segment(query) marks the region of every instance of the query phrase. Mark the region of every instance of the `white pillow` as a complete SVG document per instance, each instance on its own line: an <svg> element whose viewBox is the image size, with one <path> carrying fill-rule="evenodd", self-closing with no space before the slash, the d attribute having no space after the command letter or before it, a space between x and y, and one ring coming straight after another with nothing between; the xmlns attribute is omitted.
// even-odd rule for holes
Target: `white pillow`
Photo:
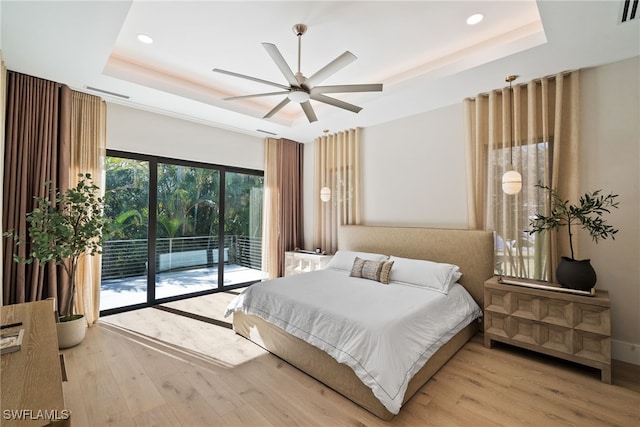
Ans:
<svg viewBox="0 0 640 427"><path fill-rule="evenodd" d="M326 269L351 271L353 265L356 257L358 257L364 260L379 261L383 261L389 259L386 255L362 252L338 250L328 263Z"/></svg>
<svg viewBox="0 0 640 427"><path fill-rule="evenodd" d="M394 261L393 267L391 271L391 282L396 282L429 288L444 294L447 294L452 285L458 281L462 275L458 266L444 263L438 263L426 260L419 260L406 258L402 258L391 256L390 259Z"/></svg>

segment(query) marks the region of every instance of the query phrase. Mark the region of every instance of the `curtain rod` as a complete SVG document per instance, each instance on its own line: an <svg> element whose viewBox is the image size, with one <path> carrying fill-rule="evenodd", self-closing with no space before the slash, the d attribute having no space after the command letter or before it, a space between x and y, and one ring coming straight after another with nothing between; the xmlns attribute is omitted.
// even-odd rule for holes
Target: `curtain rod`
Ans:
<svg viewBox="0 0 640 427"><path fill-rule="evenodd" d="M555 79L559 75L565 76L577 71L581 70L579 69L575 70L571 70L559 72L554 74L541 77L533 79L528 82L518 84L513 87L520 87L525 86L533 82L533 83L540 84L543 79ZM501 87L503 88L494 89L488 92L483 92L475 96L471 97L467 97L464 99L474 100L478 97L484 97L488 96L492 93L497 91L501 91L506 89L509 87Z"/></svg>

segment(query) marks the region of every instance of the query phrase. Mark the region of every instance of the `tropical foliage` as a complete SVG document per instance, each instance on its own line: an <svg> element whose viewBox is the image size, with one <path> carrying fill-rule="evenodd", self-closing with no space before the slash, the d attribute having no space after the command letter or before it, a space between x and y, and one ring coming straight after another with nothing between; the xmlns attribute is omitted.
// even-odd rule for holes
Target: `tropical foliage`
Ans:
<svg viewBox="0 0 640 427"><path fill-rule="evenodd" d="M137 239L146 239L149 213L148 203L149 197L148 183L149 179L149 170L148 163L130 159L113 157L107 157L106 188L110 190L105 196L106 200L105 215L113 220L113 227L108 240Z"/></svg>
<svg viewBox="0 0 640 427"><path fill-rule="evenodd" d="M163 163L159 163L157 175L157 238L172 238L186 236L217 236L219 224L220 194L219 195L220 172L216 170ZM108 238L112 240L123 239L146 239L149 215L149 163L130 159L114 157L107 157L107 189L113 190L108 193L106 215L114 219L114 229ZM224 235L246 235L250 222L250 203L251 191L256 188L262 188L263 177L259 176L235 173L225 173L225 212Z"/></svg>

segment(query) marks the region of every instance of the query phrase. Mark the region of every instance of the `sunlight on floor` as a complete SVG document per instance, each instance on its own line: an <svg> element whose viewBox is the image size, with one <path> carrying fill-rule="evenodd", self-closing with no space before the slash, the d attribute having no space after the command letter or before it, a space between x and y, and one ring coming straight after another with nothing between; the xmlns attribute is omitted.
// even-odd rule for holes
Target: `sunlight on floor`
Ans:
<svg viewBox="0 0 640 427"><path fill-rule="evenodd" d="M218 281L218 268L199 268L183 271L162 273L157 275L156 298L163 298L216 289ZM147 299L147 276L137 276L118 279L103 280L101 284L100 305L100 311L130 305L145 303ZM262 271L232 264L227 264L225 268L225 275L224 286L227 286L256 281L262 279Z"/></svg>
<svg viewBox="0 0 640 427"><path fill-rule="evenodd" d="M235 334L232 329L185 316L175 314L154 308L146 308L102 317L98 323L110 331L127 337L160 352L165 352L171 356L192 362L200 360L222 367L236 367L267 353L264 349L240 336ZM208 315L214 322L231 322L232 318L223 318L224 309L234 294L220 293L171 303L171 307L200 316L208 311Z"/></svg>

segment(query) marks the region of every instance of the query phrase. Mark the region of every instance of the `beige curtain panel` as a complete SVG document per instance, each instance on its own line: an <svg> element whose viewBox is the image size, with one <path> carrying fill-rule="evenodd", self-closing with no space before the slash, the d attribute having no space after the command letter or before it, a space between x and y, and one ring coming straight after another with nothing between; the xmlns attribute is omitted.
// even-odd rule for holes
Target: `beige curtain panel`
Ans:
<svg viewBox="0 0 640 427"><path fill-rule="evenodd" d="M6 98L7 94L6 92L7 82L7 71L3 60L2 59L2 52L0 49L0 152L2 156L2 161L0 161L0 186L4 186L4 165L5 139ZM3 296L4 292L0 292L0 305L3 305ZM3 275L3 264L0 262L0 275ZM0 197L0 212L2 212L3 201ZM1 233L5 230L0 230Z"/></svg>
<svg viewBox="0 0 640 427"><path fill-rule="evenodd" d="M26 217L35 207L34 197L47 196L44 185L45 181L51 181L51 186L64 192L69 186L71 89L63 85L14 72L7 71L7 81L2 222L2 230L12 230L26 241L28 235ZM5 237L3 253L3 304L11 304L41 300L50 297L56 297L60 314L64 316L69 296L69 287L62 269L51 263L41 269L38 262L26 265L14 262L12 258L14 253L24 257L29 251L28 243L17 246L13 240Z"/></svg>
<svg viewBox="0 0 640 427"><path fill-rule="evenodd" d="M284 273L284 252L303 246L303 145L294 141L283 139L266 138L265 143L265 159L263 217L262 271L267 278L281 277Z"/></svg>
<svg viewBox="0 0 640 427"><path fill-rule="evenodd" d="M361 157L360 150L361 128L356 128L317 138L314 142L315 147L314 210L314 247L319 248L328 253L334 253L337 249L337 234L340 224L360 224L362 216L361 199ZM323 202L320 198L320 193L323 187L330 188L330 200Z"/></svg>
<svg viewBox="0 0 640 427"><path fill-rule="evenodd" d="M104 197L105 179L106 132L106 104L100 97L73 91L71 107L71 152L70 179L69 186L74 187L78 182L78 174L91 173L94 182L101 190ZM92 325L99 318L99 310L101 275L101 255L81 257L78 264L75 306L75 313L84 314L88 325Z"/></svg>
<svg viewBox="0 0 640 427"><path fill-rule="evenodd" d="M464 100L467 158L467 184L469 228L494 230L496 234L496 273L543 280L555 281L555 271L561 255L566 255L569 249L568 240L563 233L527 234L530 218L537 212L549 212L543 191L534 187L539 181L550 186L572 201L578 197L579 119L579 71L569 73L562 73L514 86L512 94L508 87ZM507 195L502 192L501 177L513 161L514 168L522 174L523 186L521 192L515 195Z"/></svg>

